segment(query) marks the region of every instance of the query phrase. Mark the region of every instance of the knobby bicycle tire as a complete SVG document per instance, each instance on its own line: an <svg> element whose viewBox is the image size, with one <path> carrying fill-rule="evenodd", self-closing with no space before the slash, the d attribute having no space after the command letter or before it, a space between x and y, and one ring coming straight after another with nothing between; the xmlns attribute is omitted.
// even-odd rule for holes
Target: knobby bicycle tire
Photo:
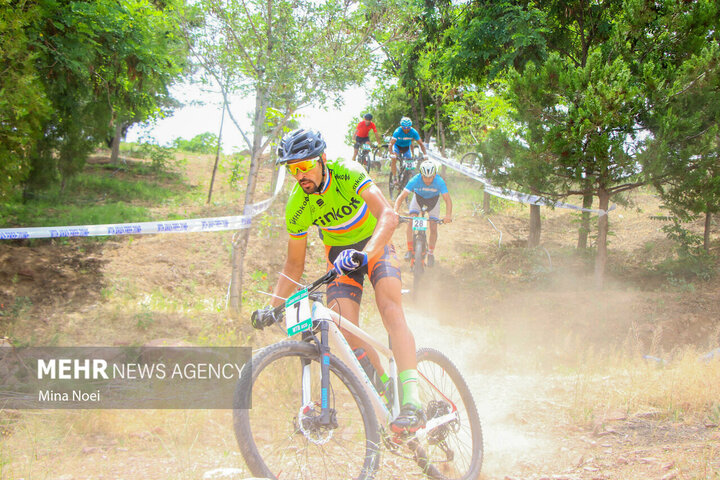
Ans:
<svg viewBox="0 0 720 480"><path fill-rule="evenodd" d="M425 251L425 240L420 233L415 235L413 249L414 247L413 279L413 297L416 298L420 288L420 283L424 270L423 259Z"/></svg>
<svg viewBox="0 0 720 480"><path fill-rule="evenodd" d="M458 420L430 431L423 441L415 444L415 460L426 475L436 480L476 480L480 474L483 458L483 441L482 430L476 406L466 381L452 361L439 351L431 348L421 348L417 353L417 368L419 379L419 393L428 421L434 417L449 413L453 405L457 408Z"/></svg>
<svg viewBox="0 0 720 480"><path fill-rule="evenodd" d="M391 203L394 202L395 198L394 194L395 192L395 178L392 173L392 171L390 171L388 175L388 181L389 199Z"/></svg>
<svg viewBox="0 0 720 480"><path fill-rule="evenodd" d="M359 154L359 162L363 167L366 171L370 172L371 168L370 156L369 152L365 151L364 151Z"/></svg>
<svg viewBox="0 0 720 480"><path fill-rule="evenodd" d="M411 171L406 169L404 169L400 178L400 182L398 194L399 195L405 187L409 181L411 177Z"/></svg>
<svg viewBox="0 0 720 480"><path fill-rule="evenodd" d="M372 479L379 464L379 426L369 398L357 377L333 355L328 356L331 375L328 397L330 407L336 409L337 429L312 428L312 420L319 411L320 392L319 383L320 357L316 346L305 342L285 341L267 347L252 358L252 368L243 368L235 393L233 416L236 439L245 462L254 476L273 479L306 479L335 478ZM313 372L312 401L308 408L302 409L301 373L303 361L309 361ZM247 405L252 395L252 408L237 408Z"/></svg>
<svg viewBox="0 0 720 480"><path fill-rule="evenodd" d="M378 146L374 149L373 154L373 161L379 172L383 167L389 159L389 146L386 144Z"/></svg>

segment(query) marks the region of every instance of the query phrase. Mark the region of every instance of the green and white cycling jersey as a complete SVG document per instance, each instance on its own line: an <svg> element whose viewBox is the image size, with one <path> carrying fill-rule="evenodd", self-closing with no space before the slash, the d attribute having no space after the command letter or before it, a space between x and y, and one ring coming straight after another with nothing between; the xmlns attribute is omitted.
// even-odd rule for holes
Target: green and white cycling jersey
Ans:
<svg viewBox="0 0 720 480"><path fill-rule="evenodd" d="M343 246L355 244L371 236L375 228L377 221L360 195L365 190L373 184L368 174L360 164L352 161L330 160L326 162L326 179L321 192L307 195L297 183L290 194L286 209L286 225L291 238L301 238L307 235L309 227L314 224L319 227L324 244L330 246Z"/></svg>

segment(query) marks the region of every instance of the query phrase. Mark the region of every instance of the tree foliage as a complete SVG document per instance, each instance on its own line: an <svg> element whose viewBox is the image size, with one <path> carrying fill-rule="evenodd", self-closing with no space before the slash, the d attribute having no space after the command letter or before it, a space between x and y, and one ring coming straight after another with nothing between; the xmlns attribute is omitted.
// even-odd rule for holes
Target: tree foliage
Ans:
<svg viewBox="0 0 720 480"><path fill-rule="evenodd" d="M50 113L50 102L45 94L43 82L35 64L38 55L32 51L29 55L31 39L28 31L41 14L39 7L32 2L25 1L15 2L8 0L0 0L0 159L0 199L8 195L17 184L25 179L29 172L28 154L42 134L41 126Z"/></svg>
<svg viewBox="0 0 720 480"><path fill-rule="evenodd" d="M347 86L361 83L370 60L366 37L379 14L367 14L354 2L273 0L267 1L203 0L200 4L206 18L198 27L189 29L197 45L194 54L207 76L222 89L226 102L235 94L254 97L255 102L252 120L252 135L244 137L252 154L244 205L248 208L254 200L261 155L270 143L276 139L298 110L307 104L323 105L328 101L337 101ZM240 312L243 264L249 233L247 229L238 235L234 243L232 281L230 299L231 311ZM232 113L232 104L228 102L230 118L240 130L245 131Z"/></svg>
<svg viewBox="0 0 720 480"><path fill-rule="evenodd" d="M0 147L8 152L8 162L25 173L13 177L13 186L26 175L28 191L38 189L59 178L67 179L81 169L89 152L98 144L115 135L115 129L159 115L171 104L168 88L184 71L186 52L176 19L177 11L185 7L181 0L154 2L147 0L105 0L83 1L36 0L22 1L13 8L1 8L2 28L8 29L8 35L2 34L2 60L12 75L2 77L4 92L10 93L5 83L12 81L11 111L8 124L13 134L0 137ZM17 147L21 131L23 146Z"/></svg>
<svg viewBox="0 0 720 480"><path fill-rule="evenodd" d="M667 202L687 211L716 212L717 119L718 11L717 1L641 0L578 2L510 0L498 2L482 0L464 3L437 1L414 3L405 18L407 35L393 38L391 52L404 52L407 64L396 65L396 80L400 85L421 84L427 98L428 123L447 124L448 140L461 145L474 140L498 183L517 185L554 199L576 194L583 196L583 206L590 207L595 196L601 209L607 210L612 196L651 181L663 190ZM601 283L607 251L608 215L601 215L598 224L596 275ZM482 134L487 126L499 128L490 136ZM502 160L503 169L492 166Z"/></svg>

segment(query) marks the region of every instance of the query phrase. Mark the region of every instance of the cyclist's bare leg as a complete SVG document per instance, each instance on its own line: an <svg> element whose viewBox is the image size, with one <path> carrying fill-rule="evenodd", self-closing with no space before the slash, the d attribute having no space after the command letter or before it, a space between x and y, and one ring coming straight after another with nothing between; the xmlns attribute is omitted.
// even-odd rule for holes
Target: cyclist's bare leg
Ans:
<svg viewBox="0 0 720 480"><path fill-rule="evenodd" d="M352 160L355 161L357 156L358 152L359 149L356 147L355 146L353 155Z"/></svg>
<svg viewBox="0 0 720 480"><path fill-rule="evenodd" d="M354 324L359 326L359 314L360 304L349 298L336 298L330 303L329 307ZM380 376L384 373L384 369L380 360L379 356L373 347L355 336L343 330L342 332L352 349L363 348L367 354L372 364Z"/></svg>
<svg viewBox="0 0 720 480"><path fill-rule="evenodd" d="M407 224L406 233L407 244L409 245L413 245L413 240L412 225L409 221Z"/></svg>
<svg viewBox="0 0 720 480"><path fill-rule="evenodd" d="M416 350L414 337L407 324L402 306L401 291L401 279L394 277L386 277L377 281L375 288L376 303L384 325L390 337L392 350L400 372L410 369L416 369Z"/></svg>
<svg viewBox="0 0 720 480"><path fill-rule="evenodd" d="M397 154L392 152L391 157L391 169L392 177L396 182L397 180L396 178L397 174L397 169L396 165L397 159Z"/></svg>
<svg viewBox="0 0 720 480"><path fill-rule="evenodd" d="M434 251L438 236L438 230L437 223L435 222L430 222L429 228L430 232L428 240L428 246L429 250Z"/></svg>

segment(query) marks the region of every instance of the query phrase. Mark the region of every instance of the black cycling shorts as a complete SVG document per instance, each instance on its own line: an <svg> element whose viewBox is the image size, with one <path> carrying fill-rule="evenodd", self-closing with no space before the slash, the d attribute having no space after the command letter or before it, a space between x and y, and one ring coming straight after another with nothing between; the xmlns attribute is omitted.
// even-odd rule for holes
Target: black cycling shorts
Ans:
<svg viewBox="0 0 720 480"><path fill-rule="evenodd" d="M359 304L362 297L364 278L368 274L373 288L382 278L391 277L401 279L400 264L397 258L393 244L387 244L380 255L368 260L367 265L347 275L341 276L327 286L327 304L331 307L333 299L342 298L349 298ZM343 246L326 246L326 253L328 270L333 269L333 262L344 249L353 249L361 251L368 242L369 238L353 245Z"/></svg>
<svg viewBox="0 0 720 480"><path fill-rule="evenodd" d="M355 141L354 148L357 149L363 144L365 143L369 143L370 141L369 135L368 137L363 137L355 136Z"/></svg>

